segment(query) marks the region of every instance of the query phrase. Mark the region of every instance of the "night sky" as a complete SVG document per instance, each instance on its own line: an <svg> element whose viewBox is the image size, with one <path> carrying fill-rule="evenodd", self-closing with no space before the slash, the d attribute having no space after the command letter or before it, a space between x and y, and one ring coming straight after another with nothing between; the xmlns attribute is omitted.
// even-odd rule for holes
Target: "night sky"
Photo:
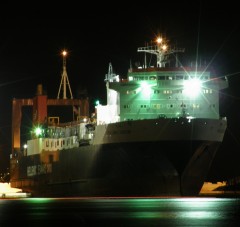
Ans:
<svg viewBox="0 0 240 227"><path fill-rule="evenodd" d="M10 4L1 6L0 23L0 142L10 149L11 145L11 104L13 98L33 98L37 85L41 83L49 98L56 98L61 79L62 63L61 50L66 49L69 53L67 60L67 72L74 97L79 89L86 88L92 103L96 99L100 99L101 103L105 104L105 86L104 79L108 69L108 62L112 62L114 71L125 79L130 62L143 62L143 55L137 52L137 48L144 46L146 42L150 42L155 39L158 34L163 34L174 44L186 49L183 59L184 64L189 64L197 59L210 64L219 76L228 76L229 82L229 88L221 94L222 106L221 111L228 117L228 129L222 146L217 156L211 171L211 176L227 177L240 174L240 165L238 165L240 158L240 104L239 100L240 94L240 59L239 55L240 49L240 30L239 9L235 1L220 2L200 1L170 1L163 3L147 2L143 4L139 2L122 4L119 0L108 4L91 2L84 4L80 2L72 3L68 2L53 7L43 3L25 4ZM33 117L29 114L25 119Z"/></svg>

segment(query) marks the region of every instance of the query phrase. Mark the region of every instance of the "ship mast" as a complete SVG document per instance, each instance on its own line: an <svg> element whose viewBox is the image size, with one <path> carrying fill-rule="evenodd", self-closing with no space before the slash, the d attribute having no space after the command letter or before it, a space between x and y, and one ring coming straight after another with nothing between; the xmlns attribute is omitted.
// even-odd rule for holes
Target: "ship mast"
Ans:
<svg viewBox="0 0 240 227"><path fill-rule="evenodd" d="M109 65L108 72L105 76L105 81L114 82L119 82L119 75L115 74L113 71L112 65L110 62Z"/></svg>
<svg viewBox="0 0 240 227"><path fill-rule="evenodd" d="M65 50L62 52L63 60L63 70L62 74L61 81L59 88L57 99L59 99L59 97L61 89L63 89L63 99L67 99L67 94L66 96L67 90L67 86L68 84L68 88L71 96L71 99L73 99L72 93L70 85L68 78L66 67L66 57L67 53Z"/></svg>
<svg viewBox="0 0 240 227"><path fill-rule="evenodd" d="M142 47L138 48L138 52L143 52L153 54L155 54L157 58L157 67L161 67L159 68L165 67L165 65L167 61L167 57L171 54L180 52L184 52L184 49L182 48L170 48L167 46L167 42L162 37L158 37L156 41L157 44L154 46L150 46ZM177 58L176 59L177 61Z"/></svg>

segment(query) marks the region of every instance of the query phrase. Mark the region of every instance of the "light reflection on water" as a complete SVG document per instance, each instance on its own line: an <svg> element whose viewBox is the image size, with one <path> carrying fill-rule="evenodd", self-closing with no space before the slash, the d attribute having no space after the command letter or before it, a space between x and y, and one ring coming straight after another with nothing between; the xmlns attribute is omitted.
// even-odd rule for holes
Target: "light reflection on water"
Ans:
<svg viewBox="0 0 240 227"><path fill-rule="evenodd" d="M104 226L212 226L237 226L240 221L240 198L64 198L55 199L49 198L25 198L27 199L4 200L0 200L0 226L9 226L8 223L16 221L17 224L28 224L32 226L66 226L66 220L70 225L77 222L79 226L100 226L100 224Z"/></svg>

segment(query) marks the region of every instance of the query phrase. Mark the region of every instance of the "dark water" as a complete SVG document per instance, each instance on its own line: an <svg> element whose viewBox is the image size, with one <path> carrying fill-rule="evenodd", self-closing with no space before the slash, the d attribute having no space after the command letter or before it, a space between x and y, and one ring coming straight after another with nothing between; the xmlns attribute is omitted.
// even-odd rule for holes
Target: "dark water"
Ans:
<svg viewBox="0 0 240 227"><path fill-rule="evenodd" d="M40 198L13 199L0 199L0 227L11 226L39 226L43 227L48 226L63 226L67 227L72 226L142 226L210 226L240 226L240 198L147 198L72 198L62 199Z"/></svg>

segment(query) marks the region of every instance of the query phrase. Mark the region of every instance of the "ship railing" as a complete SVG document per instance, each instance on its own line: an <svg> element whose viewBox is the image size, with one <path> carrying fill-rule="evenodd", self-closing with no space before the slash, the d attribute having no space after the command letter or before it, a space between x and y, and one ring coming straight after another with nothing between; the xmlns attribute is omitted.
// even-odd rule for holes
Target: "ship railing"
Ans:
<svg viewBox="0 0 240 227"><path fill-rule="evenodd" d="M74 121L68 122L64 122L60 123L60 122L57 124L53 123L49 123L48 126L52 126L63 127L75 126L79 124L80 123L86 123L86 124L90 123L94 123L94 122L91 118L87 117L83 119L86 119L84 121L82 118L82 120L79 119Z"/></svg>

